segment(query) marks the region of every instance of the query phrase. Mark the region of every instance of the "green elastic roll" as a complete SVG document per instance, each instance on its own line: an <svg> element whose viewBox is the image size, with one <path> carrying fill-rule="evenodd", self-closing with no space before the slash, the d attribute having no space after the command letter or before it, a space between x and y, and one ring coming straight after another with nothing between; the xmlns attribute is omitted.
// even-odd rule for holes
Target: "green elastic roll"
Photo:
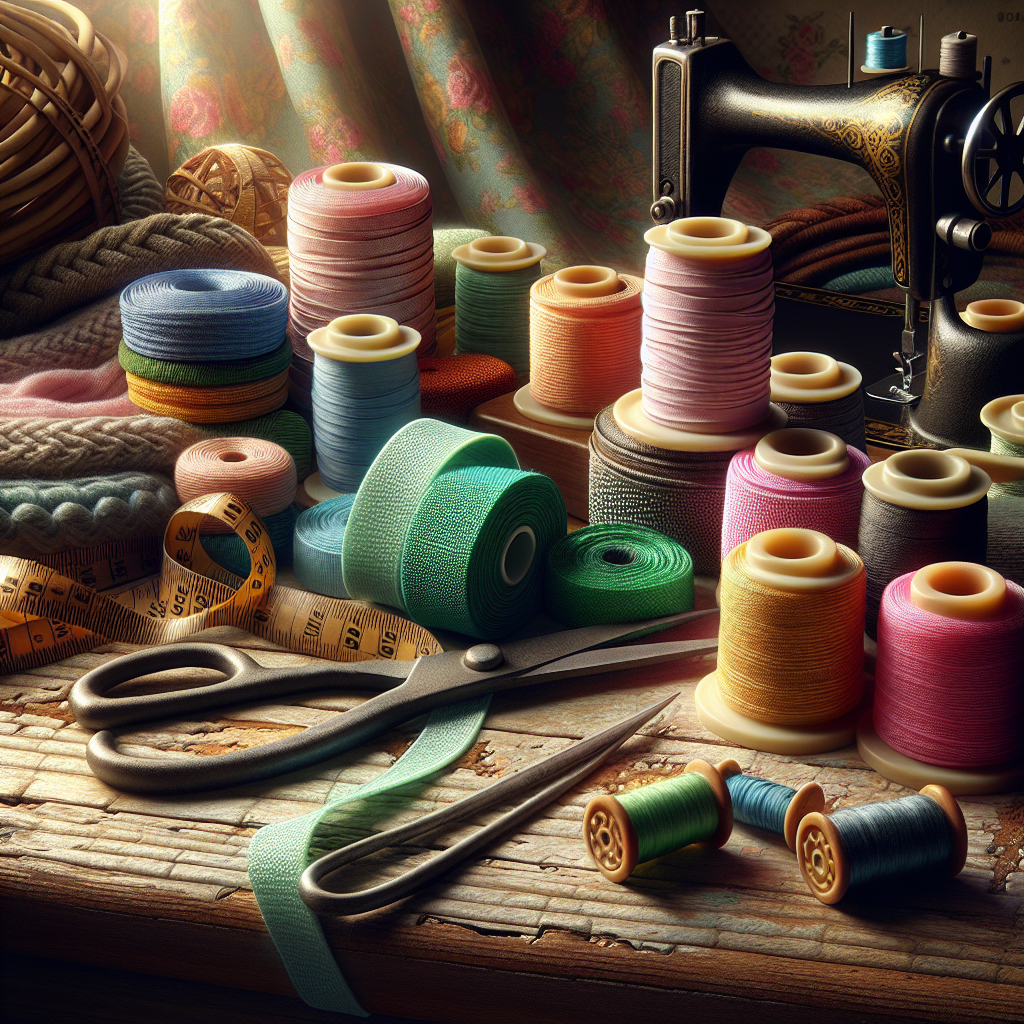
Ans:
<svg viewBox="0 0 1024 1024"><path fill-rule="evenodd" d="M342 556L344 585L354 599L372 601L403 609L401 567L403 546L413 518L430 486L442 473L468 466L489 466L519 469L518 461L509 443L496 435L478 433L432 419L418 419L407 424L395 433L370 466L355 498L345 533Z"/></svg>
<svg viewBox="0 0 1024 1024"><path fill-rule="evenodd" d="M195 363L161 360L139 354L130 349L122 339L119 346L118 357L121 367L128 372L150 381L171 385L198 387L215 387L261 380L277 375L289 367L291 360L291 347L286 338L279 348L262 357L224 362Z"/></svg>
<svg viewBox="0 0 1024 1024"><path fill-rule="evenodd" d="M301 415L292 411L277 410L261 417L233 423L195 426L207 437L249 437L258 438L276 443L290 453L295 461L298 480L302 480L309 474L312 464L312 435L309 425Z"/></svg>
<svg viewBox="0 0 1024 1024"><path fill-rule="evenodd" d="M553 546L548 557L545 587L545 604L550 614L568 625L581 626L604 623L637 621L692 609L694 602L693 561L684 547L659 532L642 526L620 523L599 523L570 533Z"/></svg>
<svg viewBox="0 0 1024 1024"><path fill-rule="evenodd" d="M251 571L251 559L245 540L234 534L210 534L200 536L201 544L209 556L222 567L245 579ZM278 567L292 564L293 554L293 535L298 512L296 506L292 505L279 513L261 518L274 551Z"/></svg>
<svg viewBox="0 0 1024 1024"><path fill-rule="evenodd" d="M441 310L455 305L455 279L457 263L451 254L455 249L474 240L488 235L487 231L469 228L434 229L433 236L435 308Z"/></svg>
<svg viewBox="0 0 1024 1024"><path fill-rule="evenodd" d="M444 473L431 482L412 520L405 539L401 570L403 604L412 619L423 626L454 631L485 640L498 640L521 628L536 612L540 601L545 558L552 545L566 531L566 510L561 494L552 480L541 474L488 466L472 466Z"/></svg>

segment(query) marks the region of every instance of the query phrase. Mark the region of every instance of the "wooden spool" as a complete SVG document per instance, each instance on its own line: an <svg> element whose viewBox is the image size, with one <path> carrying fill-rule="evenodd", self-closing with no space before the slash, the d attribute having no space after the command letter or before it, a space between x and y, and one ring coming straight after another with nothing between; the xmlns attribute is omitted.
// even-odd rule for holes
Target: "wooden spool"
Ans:
<svg viewBox="0 0 1024 1024"><path fill-rule="evenodd" d="M238 144L225 144L205 149L181 165L166 181L165 206L172 213L200 212L220 216L242 227L267 246L286 246L287 195L292 176L280 160L268 151Z"/></svg>
<svg viewBox="0 0 1024 1024"><path fill-rule="evenodd" d="M107 39L95 31L87 16L63 0L35 0L35 4L56 13L60 20L11 3L0 2L0 113L0 250L4 262L14 263L59 241L81 237L102 226L118 222L120 215L118 182L129 148L127 113L119 92L127 68L124 54Z"/></svg>

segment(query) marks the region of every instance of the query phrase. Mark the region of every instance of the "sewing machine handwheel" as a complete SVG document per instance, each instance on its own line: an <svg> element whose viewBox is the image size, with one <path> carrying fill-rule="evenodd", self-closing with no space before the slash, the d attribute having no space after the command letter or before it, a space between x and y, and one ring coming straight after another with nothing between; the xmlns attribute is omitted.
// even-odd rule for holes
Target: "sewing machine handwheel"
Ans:
<svg viewBox="0 0 1024 1024"><path fill-rule="evenodd" d="M1024 81L1010 86L993 96L977 115L972 123L965 139L962 160L962 172L965 189L975 208L982 214L999 217L1012 215L1024 208L1024 117L1015 128L1011 106L1013 100L1024 95ZM1018 198L1011 203L1014 174L1018 179ZM998 183L998 202L992 203L988 197ZM997 127L996 118L997 111L1001 116L1002 128ZM990 169L994 161L995 171Z"/></svg>

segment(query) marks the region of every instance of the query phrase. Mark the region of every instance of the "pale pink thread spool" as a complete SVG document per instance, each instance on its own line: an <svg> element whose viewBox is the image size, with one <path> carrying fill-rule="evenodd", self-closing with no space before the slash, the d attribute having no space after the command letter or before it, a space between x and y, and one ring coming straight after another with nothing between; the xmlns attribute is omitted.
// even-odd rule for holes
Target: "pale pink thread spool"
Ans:
<svg viewBox="0 0 1024 1024"><path fill-rule="evenodd" d="M436 349L434 314L432 207L429 185L422 175L401 166L382 163L346 163L310 170L297 176L289 189L288 240L290 266L290 332L297 355L311 363L312 355L304 345L305 336L341 315L370 312L388 316L421 333L420 357L432 355Z"/></svg>
<svg viewBox="0 0 1024 1024"><path fill-rule="evenodd" d="M992 570L969 562L935 563L892 580L883 592L878 623L878 648L874 702L874 727L879 737L896 752L924 764L971 770L1020 760L1024 717L1024 589Z"/></svg>
<svg viewBox="0 0 1024 1024"><path fill-rule="evenodd" d="M861 476L871 461L865 454L829 432L808 428L789 428L768 433L753 449L737 452L732 458L726 476L722 534L722 558L736 546L765 530L787 527L806 528L823 533L838 543L856 549L863 492Z"/></svg>
<svg viewBox="0 0 1024 1024"><path fill-rule="evenodd" d="M725 433L747 428L763 421L769 413L774 288L769 233L726 218L690 217L648 231L644 238L651 244L645 274L642 358L643 410L649 419L672 428L705 433Z"/></svg>

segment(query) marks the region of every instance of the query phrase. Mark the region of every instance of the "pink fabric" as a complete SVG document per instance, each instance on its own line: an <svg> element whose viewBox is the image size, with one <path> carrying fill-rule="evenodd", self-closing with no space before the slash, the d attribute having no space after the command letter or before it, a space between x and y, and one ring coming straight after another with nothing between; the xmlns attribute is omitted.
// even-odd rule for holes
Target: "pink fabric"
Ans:
<svg viewBox="0 0 1024 1024"><path fill-rule="evenodd" d="M290 281L289 331L297 356L310 359L304 337L338 316L365 311L388 316L420 332L422 339L416 354L429 357L436 351L433 264L432 202L426 178L398 165L382 164L395 174L395 184L379 189L352 191L331 188L322 183L325 166L299 174L289 189L288 234Z"/></svg>
<svg viewBox="0 0 1024 1024"><path fill-rule="evenodd" d="M125 372L115 357L95 368L84 370L65 368L43 371L28 376L13 384L0 385L0 416L20 417L31 416L58 418L135 415L143 411L129 399Z"/></svg>
<svg viewBox="0 0 1024 1024"><path fill-rule="evenodd" d="M730 264L685 259L652 247L647 258L644 292L642 405L645 413L656 422L676 428L705 433L727 432L752 426L767 417L770 395L770 365L774 295L771 257L769 251Z"/></svg>
<svg viewBox="0 0 1024 1024"><path fill-rule="evenodd" d="M871 462L866 454L848 444L849 467L834 478L812 481L795 481L766 472L754 459L754 449L737 452L730 462L726 477L722 535L722 559L735 547L764 530L786 527L808 528L822 532L836 541L856 550L863 493L861 476Z"/></svg>
<svg viewBox="0 0 1024 1024"><path fill-rule="evenodd" d="M1007 592L1001 612L992 619L980 621L958 620L920 609L910 601L910 586L914 573L907 573L890 582L883 592L878 622L874 725L880 737L894 749L914 759L936 765L967 768L997 765L1020 757L1024 719L1024 589L1007 579Z"/></svg>

